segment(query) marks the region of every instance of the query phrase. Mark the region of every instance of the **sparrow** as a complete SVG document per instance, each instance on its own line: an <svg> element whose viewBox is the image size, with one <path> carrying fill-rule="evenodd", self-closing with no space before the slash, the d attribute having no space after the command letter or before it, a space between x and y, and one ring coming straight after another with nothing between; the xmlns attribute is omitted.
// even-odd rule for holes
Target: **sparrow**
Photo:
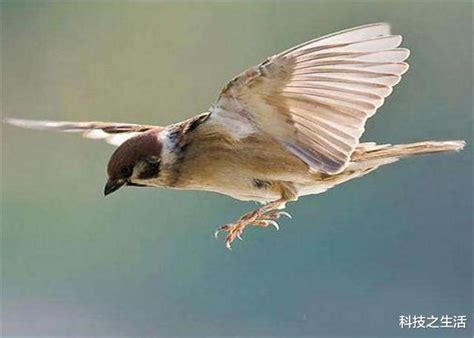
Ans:
<svg viewBox="0 0 474 338"><path fill-rule="evenodd" d="M225 245L230 250L235 239L240 238L247 226L280 228L277 221L281 216L292 217L283 210L288 202L296 201L302 196L322 193L340 184L365 175L380 167L403 158L421 154L462 150L465 141L432 141L395 145L359 141L368 118L374 115L407 70L408 49L400 48L402 36L391 34L388 23L375 23L345 30L308 41L268 58L260 64L247 70L234 78L223 88L217 100L208 111L184 121L166 127L125 123L103 122L66 122L42 121L8 118L5 122L19 127L66 132L77 132L90 139L102 139L118 147L111 156L107 166L108 179L103 194L108 195L124 186L145 187L160 187L217 192L239 200L260 202L262 206L244 215L235 222L218 227L215 235L226 231Z"/></svg>

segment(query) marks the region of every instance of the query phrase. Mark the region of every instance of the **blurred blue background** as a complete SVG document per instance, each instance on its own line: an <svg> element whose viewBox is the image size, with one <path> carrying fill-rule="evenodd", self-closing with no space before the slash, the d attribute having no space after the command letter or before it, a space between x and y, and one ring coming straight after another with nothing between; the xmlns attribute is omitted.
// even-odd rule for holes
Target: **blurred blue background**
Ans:
<svg viewBox="0 0 474 338"><path fill-rule="evenodd" d="M339 2L185 3L70 3L2 1L2 113L9 116L64 120L106 120L167 125L204 111L214 102L220 89L233 76L273 54L314 37L365 23L389 21L395 33L404 35L403 46L411 49L411 68L379 113L370 120L362 140L384 143L403 143L423 140L465 139L469 144L464 152L405 160L320 195L306 197L288 207L294 219L281 221L282 230L249 229L231 253L211 235L217 226L234 220L256 206L212 193L130 188L104 199L105 165L114 147L72 136L2 127L2 335L45 336L321 336L470 336L471 330L411 330L398 328L399 314L466 315L472 320L472 4L468 2Z"/></svg>

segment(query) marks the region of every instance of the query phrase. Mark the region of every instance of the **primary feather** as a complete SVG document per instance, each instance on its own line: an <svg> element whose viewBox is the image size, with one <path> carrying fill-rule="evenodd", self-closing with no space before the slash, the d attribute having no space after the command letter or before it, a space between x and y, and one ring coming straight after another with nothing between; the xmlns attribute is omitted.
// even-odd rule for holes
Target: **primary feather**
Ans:
<svg viewBox="0 0 474 338"><path fill-rule="evenodd" d="M19 127L30 129L78 133L82 133L83 138L104 140L108 143L116 146L120 145L129 139L151 129L161 128L157 126L126 123L106 122L95 121L89 122L52 121L42 120L33 120L14 118L7 118L3 120L9 124Z"/></svg>
<svg viewBox="0 0 474 338"><path fill-rule="evenodd" d="M383 104L384 100L392 91L392 87L399 82L402 74L407 71L408 65L403 62L409 55L409 50L398 48L403 38L397 35L390 35L390 26L385 23L377 23L354 28L325 36L302 44L269 58L258 66L251 68L231 81L222 92L212 111L217 115L236 115L240 123L250 125L270 134L291 152L309 165L312 170L333 174L340 172L344 169L356 147L363 132L366 121Z"/></svg>

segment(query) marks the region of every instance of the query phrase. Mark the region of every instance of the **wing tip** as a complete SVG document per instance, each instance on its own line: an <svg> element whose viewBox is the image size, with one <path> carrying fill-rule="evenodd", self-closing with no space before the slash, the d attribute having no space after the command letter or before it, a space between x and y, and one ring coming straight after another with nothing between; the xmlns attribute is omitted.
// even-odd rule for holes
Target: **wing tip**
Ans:
<svg viewBox="0 0 474 338"><path fill-rule="evenodd" d="M351 29L355 30L358 29L362 29L372 27L386 27L390 32L391 28L391 24L389 22L385 21L381 21L379 22L375 22L361 25L352 27L353 28L348 28Z"/></svg>
<svg viewBox="0 0 474 338"><path fill-rule="evenodd" d="M2 122L3 124L7 124L14 125L15 126L23 121L23 119L16 118L10 117L4 117L2 118Z"/></svg>
<svg viewBox="0 0 474 338"><path fill-rule="evenodd" d="M31 125L31 123L33 120L24 119L20 118L9 117L5 117L3 118L2 119L2 123L18 127L27 128Z"/></svg>
<svg viewBox="0 0 474 338"><path fill-rule="evenodd" d="M410 49L406 48L398 48L401 50L405 52L406 54L405 58L404 60L408 59L411 53Z"/></svg>
<svg viewBox="0 0 474 338"><path fill-rule="evenodd" d="M17 127L28 129L38 129L36 130L54 129L59 127L65 122L59 122L44 120L36 120L19 118L9 117L5 117L2 119L2 123L11 125Z"/></svg>
<svg viewBox="0 0 474 338"><path fill-rule="evenodd" d="M446 141L445 143L448 147L449 145L453 151L457 151L458 152L463 150L466 145L466 141L464 140L454 140L450 141Z"/></svg>

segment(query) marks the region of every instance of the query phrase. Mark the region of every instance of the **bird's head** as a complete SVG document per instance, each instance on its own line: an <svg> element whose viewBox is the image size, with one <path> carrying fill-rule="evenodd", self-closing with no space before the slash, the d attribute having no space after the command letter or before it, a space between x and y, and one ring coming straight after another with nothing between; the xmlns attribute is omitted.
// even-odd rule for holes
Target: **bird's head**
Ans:
<svg viewBox="0 0 474 338"><path fill-rule="evenodd" d="M163 146L161 138L161 130L154 129L143 133L128 140L121 144L112 155L107 165L108 180L104 189L104 194L107 195L126 185L129 186L153 186L152 181L156 181L160 175L162 150Z"/></svg>

